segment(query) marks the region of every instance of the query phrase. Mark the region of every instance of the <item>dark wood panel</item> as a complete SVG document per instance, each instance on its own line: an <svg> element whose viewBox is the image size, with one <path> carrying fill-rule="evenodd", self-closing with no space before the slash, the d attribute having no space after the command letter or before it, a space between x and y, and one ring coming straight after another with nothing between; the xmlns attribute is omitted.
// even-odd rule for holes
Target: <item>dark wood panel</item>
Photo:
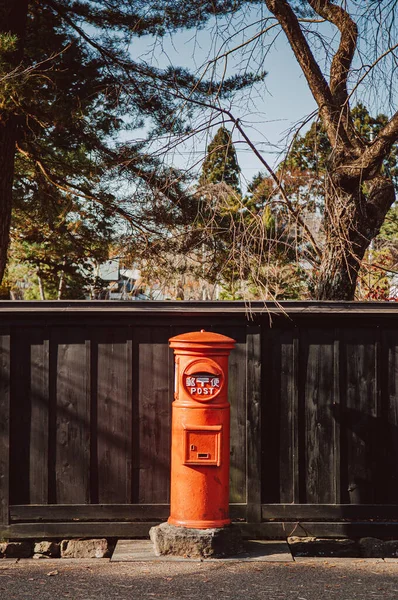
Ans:
<svg viewBox="0 0 398 600"><path fill-rule="evenodd" d="M341 359L341 330L335 327L334 354L334 376L333 399L332 405L333 421L334 453L334 484L335 496L332 501L336 504L342 503L341 478L341 460L342 456L341 449L341 390L342 386Z"/></svg>
<svg viewBox="0 0 398 600"><path fill-rule="evenodd" d="M245 539L285 539L290 535L305 537L358 538L367 536L385 538L398 536L398 522L375 523L357 522L353 523L315 522L287 523L280 520L280 522L251 524L239 523L233 526L239 527ZM104 537L137 538L148 538L150 528L158 524L158 521L152 522L131 523L125 522L69 523L20 523L11 525L7 527L0 527L0 536L6 539L10 538L15 539L33 538L40 539L74 538L83 537L87 538Z"/></svg>
<svg viewBox="0 0 398 600"><path fill-rule="evenodd" d="M344 400L341 413L344 441L344 453L342 460L346 468L343 502L357 504L377 502L378 467L377 460L377 444L381 442L378 432L379 419L378 408L377 385L376 340L379 334L376 329L364 328L344 331L344 338L343 367L345 376L343 380Z"/></svg>
<svg viewBox="0 0 398 600"><path fill-rule="evenodd" d="M161 504L139 505L129 504L81 505L78 504L74 505L10 505L10 518L12 522L33 522L37 521L48 522L52 521L56 522L75 521L101 521L105 520L116 521L157 520L167 519L170 513L170 509L169 504ZM231 519L246 519L246 504L231 504L230 509Z"/></svg>
<svg viewBox="0 0 398 600"><path fill-rule="evenodd" d="M97 454L98 464L98 503L131 503L132 443L132 345L131 332L120 330L115 330L107 333L98 343L97 388L97 406L98 424L97 428L98 442Z"/></svg>
<svg viewBox="0 0 398 600"><path fill-rule="evenodd" d="M139 441L139 482L138 503L161 503L169 501L170 471L171 390L168 388L171 383L169 379L171 354L168 343L170 335L170 328L166 327L149 328L136 330L139 356L138 360L139 370L138 415L139 419L137 430Z"/></svg>
<svg viewBox="0 0 398 600"><path fill-rule="evenodd" d="M238 327L234 328L220 326L212 328L214 331L235 339L236 343L229 357L228 368L228 398L231 405L230 468L230 502L246 502L246 438L247 418L246 409L248 396L247 383L247 348L246 327Z"/></svg>
<svg viewBox="0 0 398 600"><path fill-rule="evenodd" d="M165 319L197 316L201 320L204 315L211 316L215 313L221 318L233 315L235 319L240 316L244 321L251 320L259 315L289 317L297 315L307 318L315 316L337 318L350 322L354 319L360 319L374 317L396 318L398 314L398 308L395 302L381 302L291 301L253 301L249 303L245 301L184 301L165 302L161 301L143 302L108 301L84 301L65 300L61 301L0 301L0 316L9 321L14 315L35 320L48 320L54 316L60 321L69 323L73 315L78 315L86 319L102 319L108 315L118 318L125 316L131 320L136 314L141 319L143 315L161 316Z"/></svg>
<svg viewBox="0 0 398 600"><path fill-rule="evenodd" d="M121 538L148 538L150 528L159 524L159 520L152 522L105 522L89 523L85 522L51 523L16 523L6 527L0 527L0 537L4 539L41 539L94 538L100 537Z"/></svg>
<svg viewBox="0 0 398 600"><path fill-rule="evenodd" d="M261 455L262 451L261 442L261 331L260 327L250 326L247 331L247 446L247 519L251 522L261 522L261 504L262 482Z"/></svg>
<svg viewBox="0 0 398 600"><path fill-rule="evenodd" d="M305 422L305 428L302 433L304 445L304 464L301 474L303 480L303 496L301 500L312 504L317 503L325 504L334 502L336 497L335 480L335 458L334 417L333 410L335 382L334 361L334 331L325 329L308 329L303 331L300 340L300 371L303 384L300 391L303 397L300 402Z"/></svg>
<svg viewBox="0 0 398 600"><path fill-rule="evenodd" d="M55 407L56 413L55 484L56 490L55 497L57 503L81 503L88 502L90 498L89 488L90 484L89 478L90 458L89 453L90 445L90 342L86 339L85 332L69 328L65 330L55 330L51 342L51 352L55 354L56 366L56 403Z"/></svg>
<svg viewBox="0 0 398 600"><path fill-rule="evenodd" d="M383 413L385 418L383 422L383 433L382 438L385 450L384 457L384 463L382 468L383 480L383 484L382 488L385 492L384 502L398 502L398 328L383 331L383 348L381 364L382 368L382 373L381 382L383 394Z"/></svg>
<svg viewBox="0 0 398 600"><path fill-rule="evenodd" d="M299 463L298 396L299 385L298 376L298 357L299 349L298 330L273 328L269 331L265 330L264 335L262 398L263 444L263 488L262 497L264 502L279 502L286 503L299 501Z"/></svg>
<svg viewBox="0 0 398 600"><path fill-rule="evenodd" d="M30 400L31 404L30 437L29 482L30 498L31 503L47 503L48 499L48 453L49 431L49 341L45 336L44 331L30 332L30 361L31 365L30 378Z"/></svg>
<svg viewBox="0 0 398 600"><path fill-rule="evenodd" d="M267 505L262 505L262 520L283 520L298 521L335 520L339 521L350 520L397 520L398 509L397 505L350 505L339 504L335 505L327 504L271 504Z"/></svg>
<svg viewBox="0 0 398 600"><path fill-rule="evenodd" d="M0 332L0 433L0 527L8 525L9 517L9 468L10 416L10 334L4 330Z"/></svg>
<svg viewBox="0 0 398 600"><path fill-rule="evenodd" d="M340 522L313 522L309 521L297 522L290 522L281 521L277 522L265 522L258 524L238 524L245 539L285 539L290 536L309 537L347 538L356 539L363 537L391 538L395 539L398 535L398 522L373 523L367 522L354 522L350 523Z"/></svg>
<svg viewBox="0 0 398 600"><path fill-rule="evenodd" d="M139 505L129 504L96 504L92 505L86 504L76 504L74 505L11 505L10 510L10 519L15 522L20 521L30 522L35 521L52 521L56 522L77 521L121 521L152 520L167 519L170 513L168 504Z"/></svg>
<svg viewBox="0 0 398 600"><path fill-rule="evenodd" d="M30 332L21 328L12 329L11 342L11 375L10 390L11 394L10 413L10 503L29 503L31 491L29 485L30 458L31 444L31 371Z"/></svg>

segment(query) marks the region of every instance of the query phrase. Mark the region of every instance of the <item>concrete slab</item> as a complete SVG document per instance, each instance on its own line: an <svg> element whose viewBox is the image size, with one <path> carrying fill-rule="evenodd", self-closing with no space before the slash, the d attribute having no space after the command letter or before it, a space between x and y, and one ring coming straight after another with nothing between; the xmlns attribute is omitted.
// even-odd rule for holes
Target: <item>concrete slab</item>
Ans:
<svg viewBox="0 0 398 600"><path fill-rule="evenodd" d="M386 558L385 557L384 562L389 563L395 564L398 565L398 558Z"/></svg>
<svg viewBox="0 0 398 600"><path fill-rule="evenodd" d="M106 564L110 562L110 558L92 558L88 559L84 558L54 558L38 559L31 558L27 559L17 559L16 561L19 565L40 564L45 566L52 567L76 566L77 564L81 566L90 566L94 563Z"/></svg>
<svg viewBox="0 0 398 600"><path fill-rule="evenodd" d="M156 556L154 552L153 545L150 540L119 540L114 551L111 562L176 562L229 562L233 561L246 562L294 562L287 543L283 541L273 541L251 540L244 543L246 551L235 556L219 558L200 559L196 559L168 556Z"/></svg>
<svg viewBox="0 0 398 600"><path fill-rule="evenodd" d="M297 556L293 558L295 562L304 563L337 563L342 564L346 562L348 564L357 563L355 564L364 563L368 564L375 563L382 563L386 560L382 558L374 558L352 557L297 557Z"/></svg>

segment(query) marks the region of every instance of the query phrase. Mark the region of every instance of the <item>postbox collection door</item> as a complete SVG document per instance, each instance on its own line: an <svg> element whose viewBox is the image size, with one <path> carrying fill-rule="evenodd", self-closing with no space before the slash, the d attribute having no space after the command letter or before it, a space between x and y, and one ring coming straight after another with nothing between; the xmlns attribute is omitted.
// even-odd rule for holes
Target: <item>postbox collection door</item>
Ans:
<svg viewBox="0 0 398 600"><path fill-rule="evenodd" d="M193 425L189 426L184 426L185 433L184 438L184 451L183 453L185 465L208 466L220 466L221 462L222 432L222 425L206 426Z"/></svg>

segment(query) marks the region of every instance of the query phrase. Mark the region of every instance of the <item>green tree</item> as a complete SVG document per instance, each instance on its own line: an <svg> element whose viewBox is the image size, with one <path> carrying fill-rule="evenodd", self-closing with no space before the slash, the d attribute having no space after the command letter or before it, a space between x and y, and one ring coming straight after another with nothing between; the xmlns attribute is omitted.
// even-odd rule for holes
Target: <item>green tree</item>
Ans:
<svg viewBox="0 0 398 600"><path fill-rule="evenodd" d="M199 185L224 183L240 194L240 183L239 179L240 169L237 158L236 151L232 139L231 133L224 127L220 127L208 147L206 157L203 163L201 173L199 180Z"/></svg>
<svg viewBox="0 0 398 600"><path fill-rule="evenodd" d="M133 131L147 129L149 142L159 134L184 132L188 126L181 116L181 96L188 95L194 100L209 98L218 91L209 82L196 80L191 74L180 68L160 70L134 58L134 38L149 34L158 36L205 21L210 15L223 12L238 4L232 1L205 2L200 11L189 3L133 0L86 1L54 0L0 0L0 281L5 267L10 228L12 207L16 197L37 195L46 185L85 201L98 203L110 214L126 219L137 235L152 236L166 222L185 219L190 207L188 198L184 194L183 177L153 157L144 142L120 143L120 134L134 138ZM226 94L250 82L250 76L232 80L225 90Z"/></svg>
<svg viewBox="0 0 398 600"><path fill-rule="evenodd" d="M398 138L398 115L396 111L393 85L395 69L395 52L397 0L363 2L338 0L264 0L260 19L257 13L246 26L252 25L251 35L240 43L231 35L227 43L228 33L223 30L222 50L209 64L213 66L214 62L230 60L231 54L240 52L244 70L262 68L275 41L284 35L303 74L316 104L319 117L332 150L327 158L324 185L324 244L319 245L284 189L284 180L270 166L248 133L247 118L241 119L232 105L227 107L209 101L208 105L236 128L267 169L286 206L312 246L317 264L314 297L321 300L350 300L354 298L360 265L371 242L378 234L387 214L395 199L395 189L392 175L385 167L385 162ZM357 130L350 104L364 97L369 98L372 93L374 101L383 101L392 113L373 138L369 139L367 129ZM246 6L251 6L256 3L248 0ZM282 71L276 78L285 77Z"/></svg>
<svg viewBox="0 0 398 600"><path fill-rule="evenodd" d="M21 202L16 202L13 212L9 258L5 277L12 288L19 285L21 274L17 265L24 264L27 268L23 274L24 283L32 284L32 280L40 283L38 296L42 299L82 298L92 279L93 263L107 261L114 234L112 226L113 220L112 215L108 215L96 204L86 202L83 206L75 197L61 192L48 184L46 189L42 186L37 194L21 196Z"/></svg>
<svg viewBox="0 0 398 600"><path fill-rule="evenodd" d="M208 147L199 182L198 193L201 203L198 221L201 229L203 241L200 258L202 265L202 273L211 281L217 281L221 286L220 298L230 300L266 298L270 299L297 298L304 288L305 271L296 264L297 231L293 231L289 226L289 215L279 207L274 209L267 178L259 173L248 186L248 192L244 198L240 193L238 176L240 171L230 133L221 127Z"/></svg>
<svg viewBox="0 0 398 600"><path fill-rule="evenodd" d="M241 297L241 282L244 276L240 269L238 257L238 232L240 228L242 201L239 178L240 170L231 134L225 127L220 127L208 146L198 183L197 195L199 203L198 215L196 221L196 226L200 230L202 243L199 255L201 270L196 274L212 282L220 282L223 287L222 298L235 300Z"/></svg>
<svg viewBox="0 0 398 600"><path fill-rule="evenodd" d="M318 122L314 122L305 134L296 136L286 160L280 165L279 172L284 178L288 178L290 184L289 193L301 194L301 203L312 210L316 207L323 211L325 206L325 199L328 164L333 153L333 149L324 127ZM375 117L371 116L367 108L359 102L351 111L351 116L355 132L369 144L375 139L380 131L388 121L387 115L379 114ZM397 190L398 188L398 145L394 144L382 163L381 172L391 178ZM369 195L369 186L364 185L362 192ZM293 184L296 178L296 185Z"/></svg>
<svg viewBox="0 0 398 600"><path fill-rule="evenodd" d="M312 224L312 230L317 243L321 248L324 243L324 234L320 225L321 216L325 209L326 182L329 157L334 152L321 122L314 122L306 133L296 136L289 153L276 172L278 179L283 182L284 191L290 204L290 211L272 177L259 173L249 185L246 205L253 211L259 211L272 216L277 225L275 251L271 266L268 253L262 258L262 262L269 265L259 270L262 275L264 285L274 289L276 297L281 297L279 290L283 290L287 297L297 297L297 291L305 295L306 281L311 286L316 285L317 265L312 254L310 245L306 244L302 229L291 216L292 211L297 213L303 223ZM358 297L388 297L388 266L393 267L393 247L382 233L375 239L372 250L364 255L364 268L359 272L360 284L357 290ZM359 103L351 112L356 131L370 143L387 121L387 117L382 114L372 117L367 109ZM397 145L394 145L384 161L382 172L387 172L397 186ZM281 279L289 285L283 286L277 279L278 265L281 269L281 274L290 272L290 276ZM394 213L393 207L386 216L386 224L392 220L388 217ZM369 191L365 184L362 192L365 196ZM377 272L378 263L380 268L386 270ZM299 263L307 265L304 270ZM369 277L369 268L373 274Z"/></svg>
<svg viewBox="0 0 398 600"><path fill-rule="evenodd" d="M245 226L249 229L254 228L256 235L251 237L257 237L262 243L251 243L249 261L251 265L249 270L250 276L251 289L257 298L264 298L277 300L302 298L308 295L307 283L308 275L306 270L299 264L297 248L301 247L301 256L307 260L310 256L301 233L286 207L277 196L273 179L261 172L254 176L248 187L248 191L244 200L246 221ZM290 200L294 201L292 197L296 183L295 177L290 186L285 184Z"/></svg>

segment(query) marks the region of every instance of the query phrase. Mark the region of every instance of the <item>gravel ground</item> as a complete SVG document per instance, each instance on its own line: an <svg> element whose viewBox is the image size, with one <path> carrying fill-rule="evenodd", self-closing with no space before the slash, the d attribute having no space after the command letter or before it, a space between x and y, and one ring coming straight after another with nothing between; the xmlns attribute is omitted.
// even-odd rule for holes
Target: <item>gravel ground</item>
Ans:
<svg viewBox="0 0 398 600"><path fill-rule="evenodd" d="M220 600L331 600L349 600L398 599L398 562L388 563L372 561L341 559L302 560L294 563L216 563L111 563L107 560L76 560L42 560L0 561L0 599L5 600L111 600L149 600L158 599L165 600L184 599L203 600L216 598Z"/></svg>

